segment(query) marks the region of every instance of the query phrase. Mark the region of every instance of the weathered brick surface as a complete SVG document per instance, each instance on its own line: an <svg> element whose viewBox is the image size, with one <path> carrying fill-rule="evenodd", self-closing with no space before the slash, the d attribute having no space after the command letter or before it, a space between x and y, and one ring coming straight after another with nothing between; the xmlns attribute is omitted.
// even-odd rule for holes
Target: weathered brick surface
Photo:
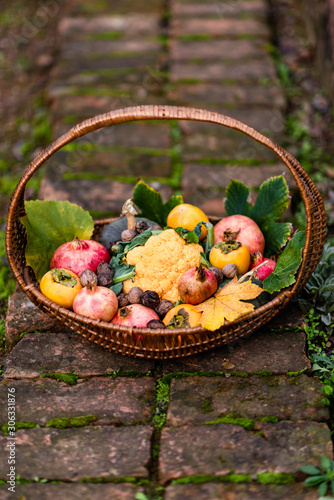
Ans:
<svg viewBox="0 0 334 500"><path fill-rule="evenodd" d="M72 386L47 378L40 378L35 381L29 380L13 380L0 383L0 397L3 402L7 399L8 387L14 388L16 397L16 421L21 422L31 421L42 426L46 425L48 421L54 418L66 418L90 415L97 415L95 426L101 422L105 425L112 423L132 424L149 420L154 406L155 381L146 377L136 379L107 377L109 378L93 378L87 381L80 380L78 384ZM7 407L3 404L0 409L0 426L8 421Z"/></svg>
<svg viewBox="0 0 334 500"><path fill-rule="evenodd" d="M310 369L310 362L306 355L305 348L305 338L304 333L284 330L281 323L292 326L302 321L302 316L296 307L288 307L280 313L280 317L273 320L260 330L245 338L241 339L235 343L187 358L168 360L163 361L164 372L168 373L205 371L214 372L223 371L244 372L251 374L262 370L271 371L275 374L294 372L301 370ZM269 330L270 326L282 329L281 333L275 333Z"/></svg>
<svg viewBox="0 0 334 500"><path fill-rule="evenodd" d="M241 107L245 106L248 107L265 106L272 109L274 107L280 109L285 105L285 101L282 89L277 87L253 86L219 85L210 83L206 85L202 84L188 84L176 85L172 87L168 94L169 99L173 102L180 104L188 105L196 102L204 104L209 103L213 103L221 105L222 102Z"/></svg>
<svg viewBox="0 0 334 500"><path fill-rule="evenodd" d="M250 64L249 60L242 65L233 61L229 63L221 62L212 62L200 64L196 64L191 62L177 62L171 65L170 74L170 78L172 82L176 82L180 80L184 80L193 79L194 81L215 82L221 82L234 80L238 85L240 82L256 84L260 79L265 78L270 79L275 81L277 77L275 69L268 57L264 57L260 60L253 59Z"/></svg>
<svg viewBox="0 0 334 500"><path fill-rule="evenodd" d="M197 17L201 18L206 16L218 18L221 17L227 18L232 17L240 17L254 15L264 18L267 10L267 6L265 2L260 0L261 1L229 2L219 2L215 3L197 2L185 3L181 1L175 0L171 2L171 9L174 17Z"/></svg>
<svg viewBox="0 0 334 500"><path fill-rule="evenodd" d="M0 486L0 495L3 500L16 500L20 499L29 500L61 500L99 500L108 498L114 500L135 500L136 494L143 491L142 487L137 487L131 484L114 484L110 483L102 484L17 484L15 488L15 494L7 490L7 486Z"/></svg>
<svg viewBox="0 0 334 500"><path fill-rule="evenodd" d="M190 193L199 188L226 188L228 184L231 180L236 179L244 183L251 188L257 187L270 177L285 174L286 167L283 163L274 165L230 165L226 164L218 165L208 165L192 163L185 165L183 173L183 180L182 182L183 190L186 196ZM291 174L287 173L286 176L288 184L292 184L293 180Z"/></svg>
<svg viewBox="0 0 334 500"><path fill-rule="evenodd" d="M177 62L196 59L199 60L201 59L205 61L212 60L219 61L230 58L232 53L235 60L254 58L259 58L266 54L263 40L259 40L255 39L251 40L234 40L224 39L202 40L180 40L172 38L169 45L170 54L170 60L173 62Z"/></svg>
<svg viewBox="0 0 334 500"><path fill-rule="evenodd" d="M253 376L245 378L232 376L228 378L223 376L211 378L199 377L192 377L184 379L175 379L171 381L170 402L167 417L167 425L176 426L205 423L230 414L236 417L248 418L257 420L266 417L275 417L281 420L302 420L329 421L329 408L321 402L323 395L321 391L321 384L315 379L304 375L296 377L278 376Z"/></svg>
<svg viewBox="0 0 334 500"><path fill-rule="evenodd" d="M165 484L168 480L199 474L222 476L232 472L236 474L258 474L267 472L292 474L297 477L301 466L306 464L319 465L322 456L332 457L332 444L330 436L330 431L326 424L311 422L295 422L283 421L275 424L265 423L261 425L263 435L250 432L239 426L231 424L224 424L188 426L177 428L165 428L162 433L160 455L160 472L161 482Z"/></svg>
<svg viewBox="0 0 334 500"><path fill-rule="evenodd" d="M63 18L59 24L59 34L63 37L73 37L79 34L86 34L119 33L127 37L132 37L150 34L150 36L156 36L159 32L159 16L152 14L144 13L146 14L135 14L123 16L112 16L108 15L100 16L96 16L89 18L83 16L67 17Z"/></svg>
<svg viewBox="0 0 334 500"><path fill-rule="evenodd" d="M178 37L188 35L206 35L214 37L219 37L223 36L235 37L249 35L253 35L260 39L262 38L267 39L270 35L270 31L266 23L255 19L227 19L218 17L211 19L192 17L194 18L175 18L171 20L171 25L170 34L174 37Z"/></svg>
<svg viewBox="0 0 334 500"><path fill-rule="evenodd" d="M316 490L305 487L301 484L291 485L270 485L248 484L221 484L213 482L199 485L192 484L178 485L171 485L166 488L165 495L165 500L220 500L224 499L229 500L305 500L318 500L318 495Z"/></svg>
<svg viewBox="0 0 334 500"><path fill-rule="evenodd" d="M75 0L69 4L67 13L70 15L80 15L95 16L98 14L106 14L110 15L111 10L113 14L133 14L134 12L139 13L150 13L154 12L161 14L163 7L161 0L136 0L135 4L132 0L122 0L122 2L112 3L112 9L110 8L110 1L101 1L92 3L91 0Z"/></svg>
<svg viewBox="0 0 334 500"><path fill-rule="evenodd" d="M158 57L159 52L161 49L161 45L158 41L150 40L142 40L138 39L132 40L131 39L125 40L93 40L70 40L65 44L63 44L60 56L62 60L75 60L79 58L88 58L92 59L95 55L104 54L108 56L110 61L118 58L127 60L127 57L135 54L139 56L155 53Z"/></svg>
<svg viewBox="0 0 334 500"><path fill-rule="evenodd" d="M24 332L45 331L59 332L64 330L64 325L54 320L44 313L28 299L27 295L22 290L18 290L9 298L6 319L6 339L10 347L14 346L20 339L20 335Z"/></svg>
<svg viewBox="0 0 334 500"><path fill-rule="evenodd" d="M119 215L125 200L131 198L134 186L134 184L129 184L116 181L76 179L70 180L53 182L44 177L42 181L39 195L40 199L49 200L57 199L63 201L68 200L76 203L86 210L92 210ZM167 193L171 193L171 189L167 186L159 185L159 189L165 197Z"/></svg>
<svg viewBox="0 0 334 500"><path fill-rule="evenodd" d="M150 456L150 440L152 431L150 427L138 425L139 426L111 427L106 426L96 427L86 427L60 430L56 429L34 428L27 431L22 430L16 431L16 470L20 472L21 479L33 480L34 477L77 482L85 478L105 478L103 479L122 477L148 477L148 472L146 466ZM8 442L7 436L2 436L0 440L0 462L1 480L6 478L8 450L7 446Z"/></svg>
<svg viewBox="0 0 334 500"><path fill-rule="evenodd" d="M4 370L4 378L9 379L17 379L38 378L43 371L49 373L54 371L62 373L74 372L81 377L97 376L120 371L121 372L134 371L142 375L153 369L155 363L150 360L140 360L111 352L85 339L74 333L36 333L34 334L26 334L8 356L3 360Z"/></svg>

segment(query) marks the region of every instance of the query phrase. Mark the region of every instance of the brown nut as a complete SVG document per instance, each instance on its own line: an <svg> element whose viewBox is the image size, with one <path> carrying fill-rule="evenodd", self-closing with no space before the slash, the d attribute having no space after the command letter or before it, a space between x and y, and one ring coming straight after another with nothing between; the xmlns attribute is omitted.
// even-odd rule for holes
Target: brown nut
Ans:
<svg viewBox="0 0 334 500"><path fill-rule="evenodd" d="M129 305L128 294L124 293L120 293L118 296L118 305L119 309L124 307L128 305Z"/></svg>
<svg viewBox="0 0 334 500"><path fill-rule="evenodd" d="M113 273L109 272L104 272L106 273L102 273L97 276L97 285L100 286L104 286L108 287L112 285L113 279Z"/></svg>
<svg viewBox="0 0 334 500"><path fill-rule="evenodd" d="M96 272L97 275L104 273L111 272L113 276L114 272L114 271L110 264L106 262L100 262L97 267Z"/></svg>
<svg viewBox="0 0 334 500"><path fill-rule="evenodd" d="M148 290L146 291L145 291L141 297L141 303L146 307L148 307L152 309L157 309L155 308L159 306L160 300L159 296L156 292Z"/></svg>
<svg viewBox="0 0 334 500"><path fill-rule="evenodd" d="M138 221L136 224L136 230L138 234L142 233L144 231L149 227L147 223L144 221Z"/></svg>
<svg viewBox="0 0 334 500"><path fill-rule="evenodd" d="M127 229L123 231L122 231L121 235L122 241L132 241L135 236L137 235L137 231L134 229Z"/></svg>
<svg viewBox="0 0 334 500"><path fill-rule="evenodd" d="M139 287L135 286L128 292L128 299L129 303L133 304L137 304L141 302L141 298L143 294L143 290Z"/></svg>
<svg viewBox="0 0 334 500"><path fill-rule="evenodd" d="M159 320L150 320L147 325L148 328L157 329L165 328L165 326L163 322Z"/></svg>
<svg viewBox="0 0 334 500"><path fill-rule="evenodd" d="M217 280L217 283L221 283L223 281L224 277L222 270L216 267L213 266L208 268L215 276Z"/></svg>
<svg viewBox="0 0 334 500"><path fill-rule="evenodd" d="M85 269L80 275L80 282L83 288L89 284L93 284L97 285L97 275L92 271L88 269Z"/></svg>
<svg viewBox="0 0 334 500"><path fill-rule="evenodd" d="M223 267L222 272L225 277L228 278L232 279L237 273L238 268L237 267L236 265L232 263L233 264L228 264Z"/></svg>
<svg viewBox="0 0 334 500"><path fill-rule="evenodd" d="M168 300L164 299L163 299L156 308L155 310L161 319L164 318L168 311L174 307L172 302Z"/></svg>

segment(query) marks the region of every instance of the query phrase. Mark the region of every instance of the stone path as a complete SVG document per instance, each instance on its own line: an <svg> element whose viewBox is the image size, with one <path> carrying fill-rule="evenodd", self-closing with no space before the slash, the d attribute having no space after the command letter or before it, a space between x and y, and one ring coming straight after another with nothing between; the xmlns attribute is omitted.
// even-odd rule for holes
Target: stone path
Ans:
<svg viewBox="0 0 334 500"><path fill-rule="evenodd" d="M141 360L110 353L70 332L41 313L19 290L10 299L6 325L7 340L13 348L3 363L4 378L0 386L1 400L7 401L7 394L16 394L16 474L20 480L14 496L5 484L0 486L1 498L78 499L111 498L117 500L147 499L182 500L260 500L317 500L317 491L305 488L300 467L305 464L319 464L322 456L333 457L328 408L322 402L321 383L311 376L300 312L294 303L264 328L238 343L192 357L165 361ZM117 2L73 0L68 3L59 25L59 56L49 89L50 110L55 138L82 119L113 109L140 104L165 103L195 106L223 112L248 123L283 144L285 101L268 48L271 38L265 0L222 2L145 0ZM223 192L230 178L240 179L255 188L269 176L282 173L285 169L270 152L235 132L206 124L174 121L126 124L89 135L57 154L46 166L40 193L41 199L70 199L97 215L118 214L124 199L130 196L138 176L148 180L167 197L174 189L182 191L186 200L214 215L223 215ZM8 480L8 407L0 407L1 481Z"/></svg>

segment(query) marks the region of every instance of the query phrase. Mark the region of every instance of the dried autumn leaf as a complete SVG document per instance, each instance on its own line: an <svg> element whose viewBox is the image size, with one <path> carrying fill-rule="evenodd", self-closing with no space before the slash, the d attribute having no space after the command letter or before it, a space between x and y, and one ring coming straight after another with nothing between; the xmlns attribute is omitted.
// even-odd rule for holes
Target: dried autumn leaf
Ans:
<svg viewBox="0 0 334 500"><path fill-rule="evenodd" d="M262 293L263 289L249 280L244 282L238 283L236 275L234 279L222 288L212 297L201 304L194 307L195 310L202 312L201 325L205 328L211 331L217 330L224 325L225 320L232 322L241 316L254 310L254 305L243 301L256 299Z"/></svg>

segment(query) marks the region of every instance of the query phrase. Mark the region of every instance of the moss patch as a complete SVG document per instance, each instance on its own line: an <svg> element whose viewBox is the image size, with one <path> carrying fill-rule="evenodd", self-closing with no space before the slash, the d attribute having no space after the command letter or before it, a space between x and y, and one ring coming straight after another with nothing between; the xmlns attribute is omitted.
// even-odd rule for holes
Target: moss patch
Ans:
<svg viewBox="0 0 334 500"><path fill-rule="evenodd" d="M29 421L25 422L15 422L15 429L16 431L20 429L33 428L39 427L40 426L36 423L34 422ZM9 424L7 423L1 427L1 429L4 433L4 434L8 435L8 430Z"/></svg>
<svg viewBox="0 0 334 500"><path fill-rule="evenodd" d="M252 419L245 418L239 417L235 417L231 414L227 414L227 415L220 417L217 419L212 421L206 422L205 423L206 425L221 424L221 423L226 424L233 424L238 425L246 429L247 430L253 430L255 423L256 422Z"/></svg>
<svg viewBox="0 0 334 500"><path fill-rule="evenodd" d="M45 377L54 379L58 381L59 382L63 382L69 385L76 385L79 378L79 375L72 373L65 373L51 372L49 373L44 373L39 376L41 377Z"/></svg>
<svg viewBox="0 0 334 500"><path fill-rule="evenodd" d="M232 473L225 476L218 476L202 474L195 475L176 479L171 482L172 485L179 484L202 484L208 482L222 482L243 483L247 483L252 481L252 476L244 474L234 474Z"/></svg>
<svg viewBox="0 0 334 500"><path fill-rule="evenodd" d="M46 427L64 428L75 427L82 427L90 424L98 419L98 415L87 415L85 416L72 417L54 418L48 421Z"/></svg>
<svg viewBox="0 0 334 500"><path fill-rule="evenodd" d="M269 473L265 473L259 474L257 476L257 481L261 483L262 484L292 484L296 483L294 478L291 474L283 473L271 473L267 472Z"/></svg>

